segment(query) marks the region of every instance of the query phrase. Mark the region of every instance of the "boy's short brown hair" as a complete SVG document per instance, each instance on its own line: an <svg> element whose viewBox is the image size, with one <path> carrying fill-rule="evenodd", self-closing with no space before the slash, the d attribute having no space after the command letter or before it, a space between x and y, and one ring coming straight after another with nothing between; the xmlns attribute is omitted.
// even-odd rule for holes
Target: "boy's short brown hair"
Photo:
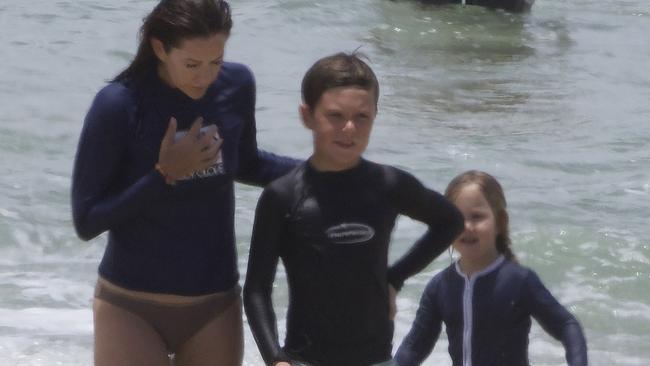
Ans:
<svg viewBox="0 0 650 366"><path fill-rule="evenodd" d="M356 86L366 90L374 92L375 102L375 107L377 106L379 94L379 86L376 76L372 70L365 62L361 60L362 55L356 52L348 54L342 52L322 58L312 65L306 73L302 81L302 98L304 103L313 111L323 93L329 89L337 87L350 86Z"/></svg>

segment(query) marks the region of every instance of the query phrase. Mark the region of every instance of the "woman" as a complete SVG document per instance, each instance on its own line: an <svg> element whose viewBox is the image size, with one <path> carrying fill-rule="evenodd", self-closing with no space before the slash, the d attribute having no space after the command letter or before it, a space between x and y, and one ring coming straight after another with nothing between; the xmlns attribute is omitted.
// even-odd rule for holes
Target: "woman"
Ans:
<svg viewBox="0 0 650 366"><path fill-rule="evenodd" d="M240 365L243 357L243 337L234 230L234 180L261 186L282 175L295 165L294 161L257 150L254 113L255 87L252 73L242 65L223 61L224 49L232 24L229 4L220 0L162 0L144 20L138 52L130 65L98 93L86 117L80 139L73 173L72 204L75 229L82 240L89 240L108 230L108 244L101 263L93 308L94 312L96 365L167 365L172 353L175 365Z"/></svg>

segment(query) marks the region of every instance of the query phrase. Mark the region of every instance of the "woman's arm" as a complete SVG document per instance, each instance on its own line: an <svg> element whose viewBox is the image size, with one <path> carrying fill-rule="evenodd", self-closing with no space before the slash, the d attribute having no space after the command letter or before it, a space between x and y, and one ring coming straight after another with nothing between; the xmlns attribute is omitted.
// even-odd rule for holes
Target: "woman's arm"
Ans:
<svg viewBox="0 0 650 366"><path fill-rule="evenodd" d="M125 221L137 213L141 207L159 195L165 188L165 181L152 165L152 170L128 187L121 189L116 187L122 164L126 158L126 149L129 136L128 122L134 107L127 89L119 84L111 84L98 93L86 117L80 137L73 170L71 199L72 205L73 223L79 237L84 240L90 240L113 226Z"/></svg>
<svg viewBox="0 0 650 366"><path fill-rule="evenodd" d="M550 335L561 342L564 346L566 359L569 366L587 366L588 362L587 355L587 347L584 335L578 320L559 303L542 283L538 276L531 270L526 280L525 289L526 300L531 314Z"/></svg>
<svg viewBox="0 0 650 366"><path fill-rule="evenodd" d="M201 120L196 120L187 135L175 142L176 122L172 119L162 140L158 160L158 169L152 163L151 170L129 185L120 180L121 171L127 159L136 158L127 156L127 145L134 132L129 129L129 120L134 118L136 106L129 90L118 84L111 84L98 93L86 117L80 138L73 171L72 194L72 208L74 225L79 237L84 240L89 240L114 226L133 218L146 205L159 197L177 179L193 171L213 165L222 141L216 141L211 137L216 131L216 127L212 126L205 135L199 137Z"/></svg>

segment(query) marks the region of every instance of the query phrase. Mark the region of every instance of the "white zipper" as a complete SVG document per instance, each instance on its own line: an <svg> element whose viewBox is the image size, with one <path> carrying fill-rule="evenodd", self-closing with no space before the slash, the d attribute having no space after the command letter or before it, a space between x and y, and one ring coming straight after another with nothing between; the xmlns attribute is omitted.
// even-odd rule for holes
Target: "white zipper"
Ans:
<svg viewBox="0 0 650 366"><path fill-rule="evenodd" d="M468 278L460 269L459 261L456 262L455 267L458 274L464 279L463 304L463 366L472 366L472 347L473 325L473 296L474 286L477 279L495 270L505 259L502 254L484 269L478 272L474 273L472 277Z"/></svg>
<svg viewBox="0 0 650 366"><path fill-rule="evenodd" d="M463 322L464 326L463 333L463 366L472 366L472 334L473 308L472 304L473 298L473 288L475 281L476 275L470 278L465 277L465 288L463 296Z"/></svg>

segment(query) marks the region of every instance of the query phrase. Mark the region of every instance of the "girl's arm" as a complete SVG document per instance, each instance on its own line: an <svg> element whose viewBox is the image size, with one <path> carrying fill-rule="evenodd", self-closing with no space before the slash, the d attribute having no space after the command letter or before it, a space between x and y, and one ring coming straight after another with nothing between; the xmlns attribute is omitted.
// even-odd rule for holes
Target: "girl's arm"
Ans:
<svg viewBox="0 0 650 366"><path fill-rule="evenodd" d="M280 252L280 242L284 228L284 215L277 194L265 188L260 198L257 206L248 262L248 266L243 294L245 310L251 330L266 365L273 365L281 361L289 362L289 358L284 354L280 346L278 338L276 317L273 308L271 294Z"/></svg>
<svg viewBox="0 0 650 366"><path fill-rule="evenodd" d="M462 215L455 205L438 193L423 186L415 177L402 171L396 170L395 179L398 181L390 195L401 213L428 225L428 230L408 251L390 267L388 275L390 284L398 291L406 279L422 270L433 260L443 252L462 231L464 220Z"/></svg>
<svg viewBox="0 0 650 366"><path fill-rule="evenodd" d="M73 222L78 235L82 240L89 240L114 226L131 218L145 205L160 194L166 187L165 180L152 166L151 171L129 186L119 188L115 186L120 172L120 167L126 157L126 143L129 138L128 123L133 106L128 90L119 84L110 84L98 93L85 119L77 150L72 179L72 190L71 194Z"/></svg>
<svg viewBox="0 0 650 366"><path fill-rule="evenodd" d="M586 340L578 320L559 303L542 283L538 276L532 271L530 271L526 281L526 297L531 314L550 335L561 342L564 346L566 359L569 366L586 366L588 365Z"/></svg>
<svg viewBox="0 0 650 366"><path fill-rule="evenodd" d="M439 277L435 277L427 286L422 296L416 316L411 329L403 341L395 355L395 359L398 366L413 366L420 365L430 354L440 334L442 321L440 314L435 301L437 295L438 281Z"/></svg>

